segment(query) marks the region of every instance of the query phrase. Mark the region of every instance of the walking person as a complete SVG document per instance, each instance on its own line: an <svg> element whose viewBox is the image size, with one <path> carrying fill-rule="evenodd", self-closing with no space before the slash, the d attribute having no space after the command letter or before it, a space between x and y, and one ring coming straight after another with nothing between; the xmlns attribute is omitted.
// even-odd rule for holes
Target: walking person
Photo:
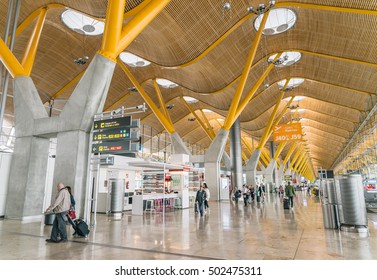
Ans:
<svg viewBox="0 0 377 280"><path fill-rule="evenodd" d="M73 220L76 219L75 206L76 203L75 202L74 196L73 196L71 187L70 186L66 186L66 188L68 191L70 195L70 204L71 202L70 209L68 214L70 217L69 216L68 221L72 226L74 230L73 236L74 235L76 235L76 226ZM71 214L72 212L73 210L73 214Z"/></svg>
<svg viewBox="0 0 377 280"><path fill-rule="evenodd" d="M250 192L248 187L245 183L243 186L243 194L244 206L247 206L250 194Z"/></svg>
<svg viewBox="0 0 377 280"><path fill-rule="evenodd" d="M292 186L290 181L289 181L287 186L285 188L285 193L288 198L289 198L290 202L291 209L293 210L293 208L294 204L293 199L296 194L295 195L295 190L293 186Z"/></svg>
<svg viewBox="0 0 377 280"><path fill-rule="evenodd" d="M206 198L206 194L205 190L204 190L202 185L200 185L200 189L197 191L196 196L195 202L197 203L201 217L202 216L204 215L204 205Z"/></svg>
<svg viewBox="0 0 377 280"><path fill-rule="evenodd" d="M57 188L58 192L53 203L47 208L45 212L46 214L51 213L55 213L55 217L50 237L49 239L46 239L46 242L52 243L67 242L67 237L66 224L67 218L66 216L70 208L71 202L69 191L65 187L63 183L58 183ZM57 237L60 236L60 239Z"/></svg>
<svg viewBox="0 0 377 280"><path fill-rule="evenodd" d="M204 206L205 210L209 209L209 205L210 193L209 189L206 183L203 183L203 187L205 192L206 192L206 198L204 202Z"/></svg>

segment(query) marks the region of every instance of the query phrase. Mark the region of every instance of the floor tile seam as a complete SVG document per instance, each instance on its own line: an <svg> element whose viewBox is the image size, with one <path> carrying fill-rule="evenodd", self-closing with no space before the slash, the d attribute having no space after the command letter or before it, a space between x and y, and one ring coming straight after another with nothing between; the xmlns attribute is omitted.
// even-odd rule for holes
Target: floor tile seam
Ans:
<svg viewBox="0 0 377 280"><path fill-rule="evenodd" d="M304 228L301 233L300 238L295 251L294 255L293 260L295 260L300 246L301 244L304 233Z"/></svg>
<svg viewBox="0 0 377 280"><path fill-rule="evenodd" d="M81 244L85 244L99 246L111 248L139 251L143 252L159 254L171 255L183 257L187 257L195 259L212 260L225 260L221 258L206 257L202 256L198 256L186 254L175 253L171 252L167 252L155 250L146 249L138 248L123 246L107 244L95 242L88 241L72 240L68 240L68 242ZM32 237L41 238L45 238L44 236L32 235L34 234L21 233L13 232L13 234L15 234Z"/></svg>

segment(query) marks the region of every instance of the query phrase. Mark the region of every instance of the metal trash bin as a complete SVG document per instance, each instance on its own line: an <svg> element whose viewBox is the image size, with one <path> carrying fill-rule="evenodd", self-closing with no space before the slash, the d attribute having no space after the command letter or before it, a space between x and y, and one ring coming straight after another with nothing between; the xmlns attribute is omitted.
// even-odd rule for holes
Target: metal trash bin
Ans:
<svg viewBox="0 0 377 280"><path fill-rule="evenodd" d="M324 204L322 205L323 215L324 227L327 229L338 229L339 227L339 221L338 206L335 204Z"/></svg>
<svg viewBox="0 0 377 280"><path fill-rule="evenodd" d="M53 225L54 219L55 221L55 215L56 217L55 213L50 213L52 214L47 214L45 215L44 224L47 225Z"/></svg>

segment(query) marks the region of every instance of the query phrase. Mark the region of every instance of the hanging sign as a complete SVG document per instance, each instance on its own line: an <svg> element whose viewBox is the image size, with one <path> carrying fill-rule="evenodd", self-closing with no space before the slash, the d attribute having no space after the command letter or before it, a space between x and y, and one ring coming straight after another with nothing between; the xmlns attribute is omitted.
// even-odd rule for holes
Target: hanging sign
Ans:
<svg viewBox="0 0 377 280"><path fill-rule="evenodd" d="M274 142L296 141L302 140L302 132L301 123L294 123L290 124L279 124L274 126L273 131L273 138Z"/></svg>

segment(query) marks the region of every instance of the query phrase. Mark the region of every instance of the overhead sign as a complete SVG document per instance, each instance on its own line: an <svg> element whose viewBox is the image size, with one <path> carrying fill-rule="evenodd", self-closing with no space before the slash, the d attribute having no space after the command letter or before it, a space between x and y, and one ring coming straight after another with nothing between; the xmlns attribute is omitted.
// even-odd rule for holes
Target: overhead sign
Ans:
<svg viewBox="0 0 377 280"><path fill-rule="evenodd" d="M125 116L125 117L102 120L99 120L94 122L94 130L104 129L111 128L122 127L131 126L131 122L132 122L131 116Z"/></svg>
<svg viewBox="0 0 377 280"><path fill-rule="evenodd" d="M101 142L92 145L92 152L95 153L101 153L114 154L126 152L130 152L131 145L130 141L128 141L122 140L124 141Z"/></svg>
<svg viewBox="0 0 377 280"><path fill-rule="evenodd" d="M295 141L302 140L302 132L301 123L294 123L290 124L283 124L275 125L273 129L273 136L274 142Z"/></svg>
<svg viewBox="0 0 377 280"><path fill-rule="evenodd" d="M125 139L129 139L130 137L130 128L123 128L119 127L121 128L109 129L101 130L98 132L94 132L93 135L93 141L104 141L104 140L108 141Z"/></svg>

